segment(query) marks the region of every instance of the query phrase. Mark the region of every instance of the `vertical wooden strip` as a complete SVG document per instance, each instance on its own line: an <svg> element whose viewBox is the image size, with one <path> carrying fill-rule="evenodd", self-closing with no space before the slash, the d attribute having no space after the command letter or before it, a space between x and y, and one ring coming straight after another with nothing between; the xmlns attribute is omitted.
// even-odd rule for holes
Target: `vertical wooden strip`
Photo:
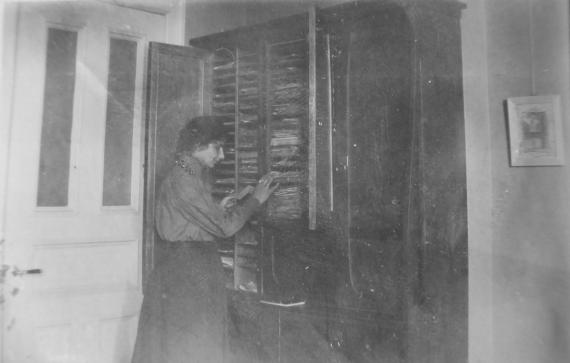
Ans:
<svg viewBox="0 0 570 363"><path fill-rule="evenodd" d="M234 191L239 193L240 179L239 171L240 161L239 157L240 151L239 152L240 115L240 77L241 69L240 61L241 53L240 49L236 47L235 51L234 66L235 87L234 104L234 173L235 177L234 182ZM237 287L237 282L234 278L234 287ZM234 260L234 267L235 265L235 258ZM234 276L235 279L235 273Z"/></svg>
<svg viewBox="0 0 570 363"><path fill-rule="evenodd" d="M309 123L309 139L308 146L309 150L308 161L308 184L309 204L308 208L309 228L313 230L316 228L316 195L317 189L316 184L317 180L316 144L316 9L313 5L309 10L308 23L309 70L308 78L309 88L309 113L308 117Z"/></svg>
<svg viewBox="0 0 570 363"><path fill-rule="evenodd" d="M146 143L145 166L145 187L144 228L142 257L143 261L142 266L142 281L143 285L147 281L155 263L154 255L155 239L154 216L156 180L156 142L158 110L158 85L159 63L159 56L158 43L149 42L149 52L147 80L148 92L148 108L146 116L146 132L145 139Z"/></svg>
<svg viewBox="0 0 570 363"><path fill-rule="evenodd" d="M326 62L327 70L326 68L327 76L327 101L328 123L328 148L329 170L329 194L330 211L332 212L334 209L334 195L333 172L333 123L332 84L331 55L330 38L330 34L326 34Z"/></svg>
<svg viewBox="0 0 570 363"><path fill-rule="evenodd" d="M258 98L257 123L257 136L258 138L257 143L258 155L257 159L258 175L258 179L267 172L266 155L270 154L269 153L265 146L266 135L264 130L268 119L267 106L266 83L267 81L265 76L267 71L266 43L260 40L256 46L257 56L257 76Z"/></svg>
<svg viewBox="0 0 570 363"><path fill-rule="evenodd" d="M208 55L201 64L200 93L201 95L199 105L200 103L199 115L212 115L212 102L211 102L213 93L212 88L212 82L213 64L212 66L213 55Z"/></svg>
<svg viewBox="0 0 570 363"><path fill-rule="evenodd" d="M236 46L234 56L234 80L235 84L234 89L235 94L234 95L234 191L239 193L240 183L240 177L239 170L241 162L240 161L239 141L240 127L240 91L241 83L240 85L241 66L240 62L241 52L240 48ZM240 272L242 269L238 267L238 253L237 242L239 237L239 233L234 237L233 272L233 289L239 289L239 284L241 279Z"/></svg>
<svg viewBox="0 0 570 363"><path fill-rule="evenodd" d="M272 108L273 98L271 92L270 62L272 61L271 56L271 49L272 45L265 39L263 52L264 56L263 64L264 66L263 74L265 79L263 93L265 96L264 114L265 112L265 122L263 126L263 130L264 134L262 139L264 144L261 149L266 151L263 164L264 166L262 174L265 174L271 171L271 154L270 150L271 134L271 126L273 122ZM264 205L267 211L267 204Z"/></svg>

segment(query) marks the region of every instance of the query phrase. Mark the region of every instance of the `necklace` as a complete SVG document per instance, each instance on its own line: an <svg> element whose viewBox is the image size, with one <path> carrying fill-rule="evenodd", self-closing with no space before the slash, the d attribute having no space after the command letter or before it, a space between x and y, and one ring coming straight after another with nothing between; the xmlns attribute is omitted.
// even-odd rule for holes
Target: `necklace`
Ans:
<svg viewBox="0 0 570 363"><path fill-rule="evenodd" d="M190 164L186 161L182 159L178 159L174 161L176 165L181 168L189 174L194 176L195 172L192 168Z"/></svg>

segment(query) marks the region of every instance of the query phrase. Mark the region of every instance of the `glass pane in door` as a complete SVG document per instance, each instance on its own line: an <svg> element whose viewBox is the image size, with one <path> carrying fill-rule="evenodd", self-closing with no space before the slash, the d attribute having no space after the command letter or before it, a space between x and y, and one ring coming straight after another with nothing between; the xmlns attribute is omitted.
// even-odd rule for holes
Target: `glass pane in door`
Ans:
<svg viewBox="0 0 570 363"><path fill-rule="evenodd" d="M76 72L76 62L77 32L54 28L49 28L48 32L46 62L46 70L42 127L41 136L39 173L37 200L37 206L44 207L63 207L68 205L68 198L70 167L71 134L73 118L73 107Z"/></svg>
<svg viewBox="0 0 570 363"><path fill-rule="evenodd" d="M110 45L107 108L105 138L103 201L103 206L126 206L131 204L131 185L132 163L133 129L136 72L137 42L132 40L117 38L110 38Z"/></svg>

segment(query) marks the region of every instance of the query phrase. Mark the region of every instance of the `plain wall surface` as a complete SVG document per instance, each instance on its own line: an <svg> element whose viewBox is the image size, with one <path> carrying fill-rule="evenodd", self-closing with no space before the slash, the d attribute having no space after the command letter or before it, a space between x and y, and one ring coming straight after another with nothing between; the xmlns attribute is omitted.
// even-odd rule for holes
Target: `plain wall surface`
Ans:
<svg viewBox="0 0 570 363"><path fill-rule="evenodd" d="M276 18L299 13L305 11L310 5L309 1L295 0L286 1L282 0L236 0L232 1L224 0L188 0L186 8L186 35L188 39L232 29L239 27L260 23Z"/></svg>
<svg viewBox="0 0 570 363"><path fill-rule="evenodd" d="M566 160L570 160L570 125L568 121L569 73L568 0L468 0L462 18L462 37L466 134L469 232L469 362L515 362L519 363L566 362L570 360L570 279L569 256L570 234L570 174L567 166L531 167L510 167L505 102L510 97L560 93L562 100L562 118L566 144ZM186 39L301 12L312 5L327 6L344 1L231 1L191 1L186 5Z"/></svg>
<svg viewBox="0 0 570 363"><path fill-rule="evenodd" d="M560 0L512 0L490 1L486 2L488 49L489 120L491 130L492 206L493 291L493 324L494 362L564 362L569 360L569 320L570 314L568 253L570 237L568 226L570 214L569 191L570 183L567 166L529 167L509 167L506 118L504 101L510 97L552 94L561 94L564 132L564 140L569 140L568 105L568 2ZM570 146L566 144L566 161Z"/></svg>

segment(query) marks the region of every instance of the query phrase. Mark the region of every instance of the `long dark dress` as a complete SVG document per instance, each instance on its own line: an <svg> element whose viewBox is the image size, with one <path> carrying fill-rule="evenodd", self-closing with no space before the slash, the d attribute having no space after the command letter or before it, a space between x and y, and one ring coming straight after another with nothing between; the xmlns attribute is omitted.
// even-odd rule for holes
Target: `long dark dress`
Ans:
<svg viewBox="0 0 570 363"><path fill-rule="evenodd" d="M228 213L212 199L211 188L204 170L195 159L187 158L172 169L163 182L158 196L156 212L156 223L157 231L163 241L156 244L160 262L152 272L146 285L132 363L164 363L197 362L220 363L224 361L226 341L227 303L222 266L215 241L217 237L228 237L238 231L260 204L252 197Z"/></svg>

